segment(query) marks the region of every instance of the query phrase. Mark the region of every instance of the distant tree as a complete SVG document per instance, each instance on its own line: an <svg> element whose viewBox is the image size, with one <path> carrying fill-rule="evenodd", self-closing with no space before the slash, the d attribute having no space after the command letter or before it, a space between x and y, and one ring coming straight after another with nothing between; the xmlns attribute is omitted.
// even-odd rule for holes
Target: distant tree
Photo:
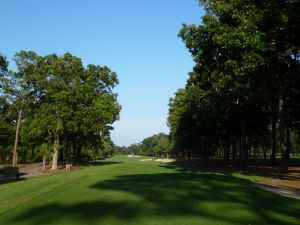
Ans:
<svg viewBox="0 0 300 225"><path fill-rule="evenodd" d="M128 154L133 154L137 155L141 153L142 153L141 148L141 144L131 144L131 145L127 147L127 150Z"/></svg>
<svg viewBox="0 0 300 225"><path fill-rule="evenodd" d="M131 145L126 148L126 152L130 154L136 154L152 156L159 157L165 155L168 159L173 149L173 146L171 141L170 140L169 136L163 133L159 133L146 138L140 143Z"/></svg>
<svg viewBox="0 0 300 225"><path fill-rule="evenodd" d="M127 155L128 153L126 146L120 146L114 145L113 147L114 149L113 150L114 154Z"/></svg>

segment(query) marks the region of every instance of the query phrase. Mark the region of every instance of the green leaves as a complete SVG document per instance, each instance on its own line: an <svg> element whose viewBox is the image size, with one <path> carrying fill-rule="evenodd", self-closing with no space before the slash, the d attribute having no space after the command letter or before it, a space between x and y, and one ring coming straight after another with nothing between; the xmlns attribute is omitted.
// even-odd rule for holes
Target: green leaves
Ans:
<svg viewBox="0 0 300 225"><path fill-rule="evenodd" d="M105 66L88 65L88 67L84 69L81 59L69 53L59 56L54 54L43 56L39 56L33 52L27 52L23 51L16 54L15 59L19 68L18 76L24 81L24 89L30 90L30 95L34 100L31 106L32 111L30 118L26 119L23 129L23 135L29 142L33 139L46 140L53 139L57 131L61 137L67 137L75 140L80 140L80 144L89 145L89 143L101 142L100 138L107 138L109 135L110 124L119 118L119 113L121 108L117 101L117 96L113 93L113 89L118 83L117 75ZM107 136L99 135L101 133Z"/></svg>
<svg viewBox="0 0 300 225"><path fill-rule="evenodd" d="M299 95L299 64L300 46L297 38L299 31L299 1L292 1L268 0L264 1L242 0L199 0L206 10L206 15L202 16L203 22L200 26L183 24L179 37L181 37L196 63L184 89L180 89L175 93L175 97L170 99L168 123L171 133L176 145L180 146L182 153L187 149L195 151L207 156L203 149L210 154L214 154L217 148L225 147L223 143L233 142L246 133L249 139L264 132L265 137L269 131L271 108L278 103L278 88L284 89L288 100L293 96L295 102ZM295 110L297 104L290 104L290 108ZM289 119L298 123L299 119ZM290 109L289 113L295 111Z"/></svg>

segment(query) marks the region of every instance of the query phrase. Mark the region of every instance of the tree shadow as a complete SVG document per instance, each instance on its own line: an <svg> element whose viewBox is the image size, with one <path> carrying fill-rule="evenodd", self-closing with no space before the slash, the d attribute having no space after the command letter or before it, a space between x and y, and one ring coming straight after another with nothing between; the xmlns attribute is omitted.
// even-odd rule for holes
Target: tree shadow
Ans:
<svg viewBox="0 0 300 225"><path fill-rule="evenodd" d="M121 176L93 184L90 188L99 191L99 195L109 191L128 193L127 197L120 200L113 200L90 201L67 205L57 203L37 206L29 210L23 209L22 213L7 221L7 224L14 224L18 221L23 221L24 224L38 225L39 224L60 224L60 221L66 221L71 224L75 221L73 224L98 224L108 219L114 218L124 224L133 223L138 220L156 217L168 219L177 218L182 218L182 224L200 224L204 221L211 220L213 224L260 224L285 225L300 224L300 206L299 201L283 197L258 189L251 187L247 181L229 175L219 174L172 173L161 173L157 174L141 174ZM132 195L136 196L138 200L130 199ZM180 220L175 223L180 225ZM151 223L157 225L157 221ZM159 224L166 224L162 222Z"/></svg>
<svg viewBox="0 0 300 225"><path fill-rule="evenodd" d="M124 162L110 161L95 161L97 162L93 161L95 162L88 162L90 163L86 165L97 166L103 166L107 165L120 164Z"/></svg>
<svg viewBox="0 0 300 225"><path fill-rule="evenodd" d="M236 163L227 163L222 160L218 161L194 160L187 161L183 160L181 161L176 161L171 163L159 165L161 167L174 170L178 172L185 173L207 172L208 173L219 173L223 174L230 175L237 172L244 175L249 176L257 176L257 175L270 178L286 180L295 181L299 180L300 176L294 174L300 173L300 169L293 169L293 166L288 172L282 172L279 167L270 166L270 167L266 166L262 166L254 164L255 165L250 165L246 167L242 164Z"/></svg>
<svg viewBox="0 0 300 225"><path fill-rule="evenodd" d="M16 179L16 177L5 177L7 178L2 178L0 181L0 185L11 183L22 181L26 180L26 178L20 178Z"/></svg>
<svg viewBox="0 0 300 225"><path fill-rule="evenodd" d="M206 167L200 168L198 164L173 163L171 164L161 164L160 167L168 168L167 173L145 174L136 174L120 176L93 184L83 194L88 194L89 189L97 190L101 196L106 191L114 193L124 193L130 194L117 200L101 200L89 201L73 204L63 204L57 203L37 205L30 209L25 209L12 218L7 220L5 224L14 224L22 220L26 224L36 225L43 224L59 224L63 220L70 224L102 224L102 221L116 219L119 224L131 224L142 219L157 217L170 219L182 217L182 224L200 224L204 221L212 220L211 224L260 224L285 225L300 224L300 201L285 197L252 187L249 181L233 176L231 170L222 171L222 167L212 170ZM117 164L122 162L101 162L95 165L106 165ZM132 200L131 195L136 196L138 200ZM157 221L148 223L158 224ZM181 224L179 220L175 224ZM162 222L159 224L167 224Z"/></svg>
<svg viewBox="0 0 300 225"><path fill-rule="evenodd" d="M262 190L256 189L250 186L248 181L223 174L206 174L184 173L164 173L160 174L146 174L121 176L116 179L108 181L100 182L91 187L101 190L114 190L123 191L143 197L145 201L153 204L152 212L153 214L167 217L171 217L180 215L185 216L192 216L206 219L211 218L221 224L247 224L251 222L262 224L295 224L300 223L300 213L299 215L300 206L299 201L276 195ZM239 215L234 215L239 211L239 207L245 210ZM294 222L289 222L289 218L294 218Z"/></svg>
<svg viewBox="0 0 300 225"><path fill-rule="evenodd" d="M27 211L7 221L7 224L15 224L21 221L22 225L25 221L25 224L37 225L46 224L73 224L69 221L77 221L76 225L77 224L87 224L96 223L108 217L112 217L112 216L126 220L130 220L138 213L140 208L138 204L134 203L130 203L122 201L115 202L101 201L95 201L93 202L90 201L86 202L82 202L77 204L67 205L54 203L40 206Z"/></svg>

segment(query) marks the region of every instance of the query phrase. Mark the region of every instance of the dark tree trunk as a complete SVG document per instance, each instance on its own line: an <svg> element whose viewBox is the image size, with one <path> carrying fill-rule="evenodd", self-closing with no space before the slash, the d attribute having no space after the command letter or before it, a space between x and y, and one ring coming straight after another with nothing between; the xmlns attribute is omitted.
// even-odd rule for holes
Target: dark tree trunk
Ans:
<svg viewBox="0 0 300 225"><path fill-rule="evenodd" d="M277 145L276 134L276 121L275 116L273 116L272 121L272 151L270 159L271 157L271 163L274 164L275 164L276 160L276 149ZM272 110L273 112L273 109Z"/></svg>
<svg viewBox="0 0 300 225"><path fill-rule="evenodd" d="M72 140L71 145L72 155L73 163L76 164L77 162L77 156L76 145L74 140Z"/></svg>
<svg viewBox="0 0 300 225"><path fill-rule="evenodd" d="M241 124L241 133L242 137L241 140L242 144L241 142L241 147L243 155L244 165L247 166L248 162L248 151L246 147L246 133L245 124L243 121Z"/></svg>
<svg viewBox="0 0 300 225"><path fill-rule="evenodd" d="M80 163L81 161L81 154L82 146L77 145L76 148L76 152L77 160L76 158L77 163Z"/></svg>
<svg viewBox="0 0 300 225"><path fill-rule="evenodd" d="M229 143L227 143L229 142L225 143L224 150L224 158L223 158L227 163L229 161L230 147Z"/></svg>
<svg viewBox="0 0 300 225"><path fill-rule="evenodd" d="M186 153L186 160L191 160L191 150L187 150Z"/></svg>
<svg viewBox="0 0 300 225"><path fill-rule="evenodd" d="M267 149L264 149L264 160L267 160Z"/></svg>
<svg viewBox="0 0 300 225"><path fill-rule="evenodd" d="M252 156L252 148L249 148L248 153L248 158L251 158Z"/></svg>
<svg viewBox="0 0 300 225"><path fill-rule="evenodd" d="M279 91L279 114L280 124L279 128L280 140L281 158L281 167L283 171L287 171L288 170L287 163L287 152L286 145L285 126L285 114L284 97L282 91Z"/></svg>
<svg viewBox="0 0 300 225"><path fill-rule="evenodd" d="M237 157L237 141L234 141L232 147L232 158L234 161Z"/></svg>
<svg viewBox="0 0 300 225"><path fill-rule="evenodd" d="M68 142L67 135L64 136L63 147L63 151L60 152L62 152L60 156L61 156L61 160L65 162L67 165L68 157Z"/></svg>
<svg viewBox="0 0 300 225"><path fill-rule="evenodd" d="M6 150L7 149L3 148L2 153L2 164L5 164L6 162Z"/></svg>
<svg viewBox="0 0 300 225"><path fill-rule="evenodd" d="M239 159L243 158L243 149L242 144L243 146L242 142L242 138L240 135L239 142L239 152L238 157Z"/></svg>
<svg viewBox="0 0 300 225"><path fill-rule="evenodd" d="M94 162L96 162L96 149L97 148L93 149L93 154Z"/></svg>
<svg viewBox="0 0 300 225"><path fill-rule="evenodd" d="M64 141L61 149L59 152L59 158L61 162L64 162L65 160L65 156L64 151L65 153L64 149L65 151L65 143Z"/></svg>
<svg viewBox="0 0 300 225"><path fill-rule="evenodd" d="M23 153L22 158L22 160L25 164L27 161L27 151L28 153L27 147Z"/></svg>
<svg viewBox="0 0 300 225"><path fill-rule="evenodd" d="M286 129L286 158L288 162L290 159L290 129L288 126Z"/></svg>

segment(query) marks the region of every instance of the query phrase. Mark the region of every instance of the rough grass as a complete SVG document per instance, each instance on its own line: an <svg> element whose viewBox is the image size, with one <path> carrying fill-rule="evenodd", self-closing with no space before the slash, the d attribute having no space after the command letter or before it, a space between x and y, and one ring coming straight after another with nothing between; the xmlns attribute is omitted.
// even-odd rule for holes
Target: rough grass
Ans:
<svg viewBox="0 0 300 225"><path fill-rule="evenodd" d="M127 158L123 156L117 156L96 165L88 167L81 170L66 172L0 185L0 224L17 225L63 224L68 225L91 224L154 224L186 225L199 224L203 225L248 224L281 224L300 224L300 201L284 197L249 186L249 180L260 180L260 176L238 173L218 172L199 170L195 168L184 167L174 164L164 164L157 162L140 162L140 158Z"/></svg>

